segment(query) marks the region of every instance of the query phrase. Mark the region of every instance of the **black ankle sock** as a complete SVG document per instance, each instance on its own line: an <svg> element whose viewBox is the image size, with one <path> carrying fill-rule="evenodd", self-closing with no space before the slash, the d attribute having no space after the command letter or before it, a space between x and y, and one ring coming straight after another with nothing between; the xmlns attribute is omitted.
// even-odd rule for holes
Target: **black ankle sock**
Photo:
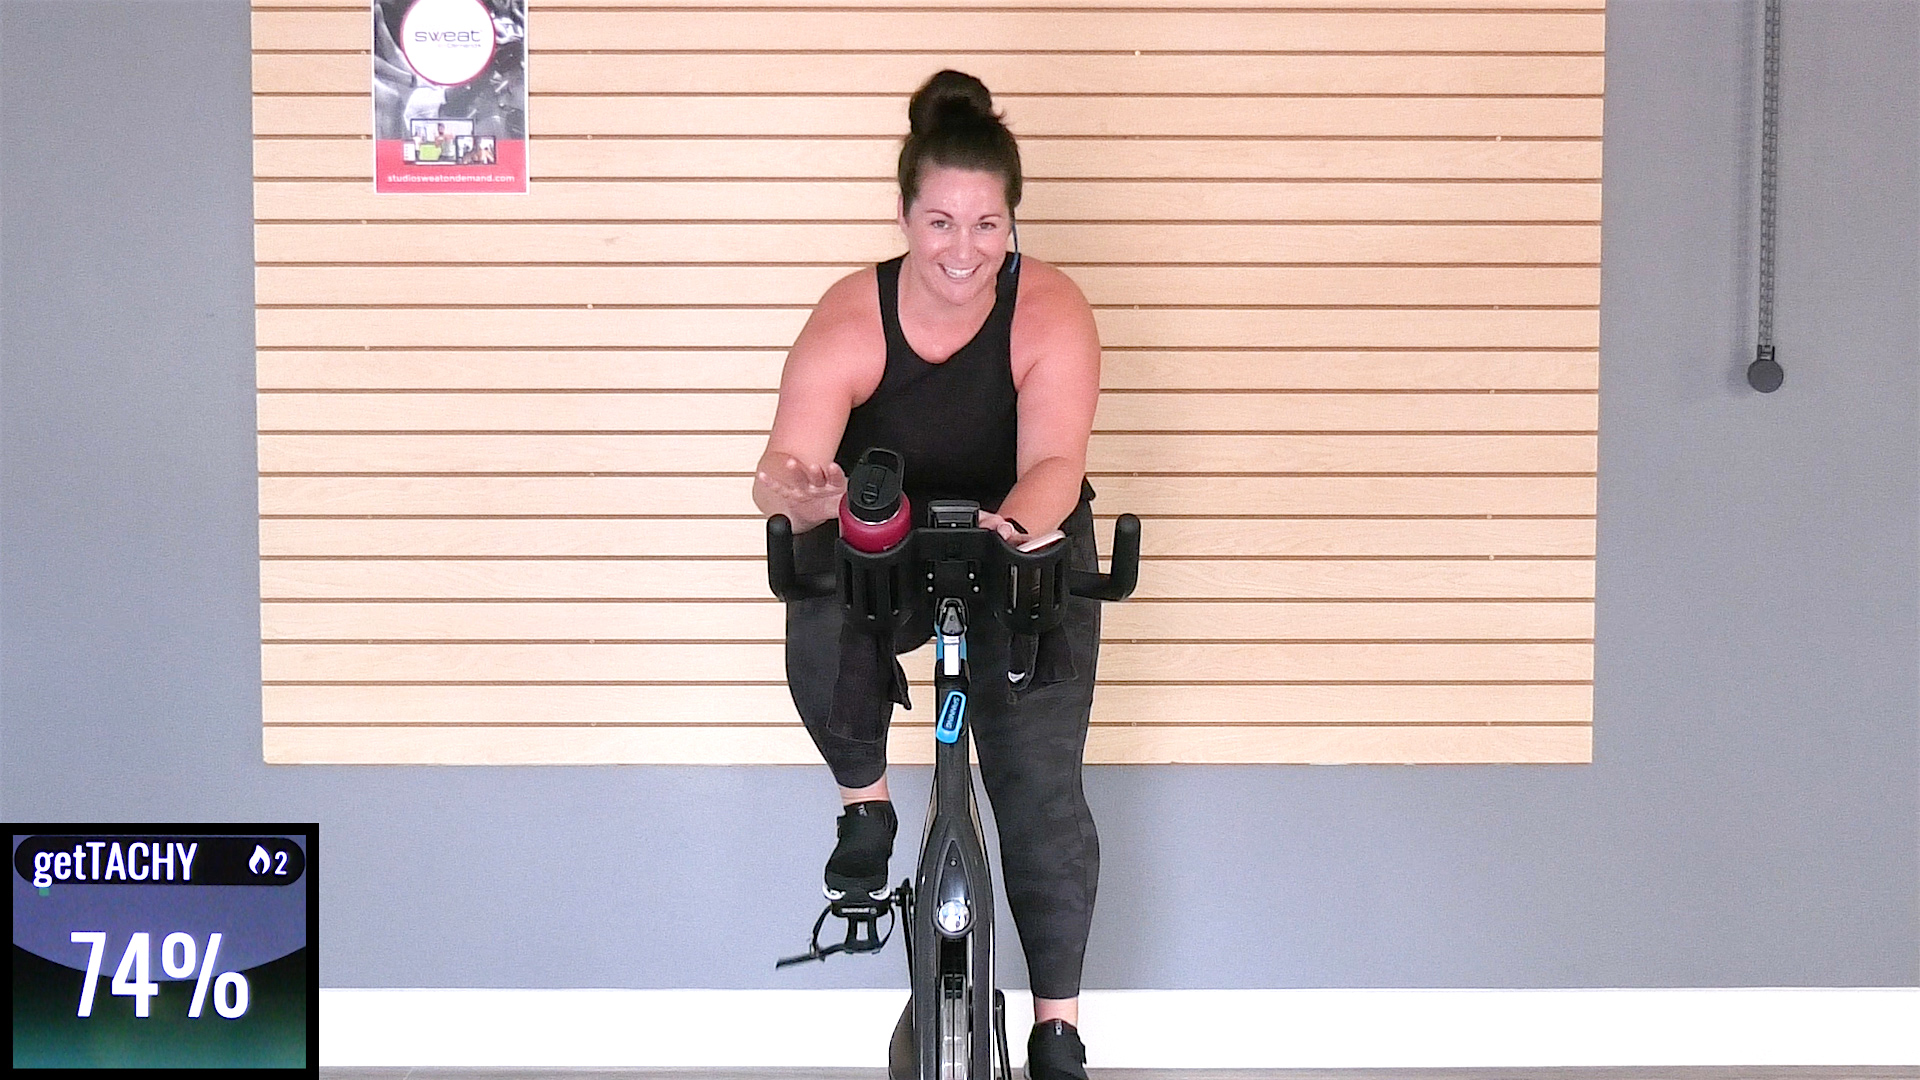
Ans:
<svg viewBox="0 0 1920 1080"><path fill-rule="evenodd" d="M1032 1080L1086 1080L1084 1047L1073 1024L1057 1019L1037 1022L1029 1037L1027 1075Z"/></svg>

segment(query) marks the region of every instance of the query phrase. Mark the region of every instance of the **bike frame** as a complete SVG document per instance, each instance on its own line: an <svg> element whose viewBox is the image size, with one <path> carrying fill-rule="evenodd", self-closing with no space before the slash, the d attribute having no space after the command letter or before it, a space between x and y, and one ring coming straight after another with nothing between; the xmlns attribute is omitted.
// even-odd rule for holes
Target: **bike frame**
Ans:
<svg viewBox="0 0 1920 1080"><path fill-rule="evenodd" d="M890 1064L890 1080L1010 1080L1002 994L994 986L995 896L979 818L970 757L968 629L978 617L993 617L1013 633L1039 635L1059 624L1069 594L1118 601L1131 593L1138 576L1139 520L1131 514L1117 519L1110 575L1068 568L1066 539L1034 552L1023 552L977 524L979 505L954 499L929 504L931 527L918 528L887 552L865 553L839 542L835 572L803 576L795 572L791 526L783 515L768 519L769 581L783 601L839 594L847 615L890 640L895 628L932 622L936 646L934 779L918 865L911 883L902 882L893 901L905 930L910 975L913 1062L900 1061L898 1040Z"/></svg>

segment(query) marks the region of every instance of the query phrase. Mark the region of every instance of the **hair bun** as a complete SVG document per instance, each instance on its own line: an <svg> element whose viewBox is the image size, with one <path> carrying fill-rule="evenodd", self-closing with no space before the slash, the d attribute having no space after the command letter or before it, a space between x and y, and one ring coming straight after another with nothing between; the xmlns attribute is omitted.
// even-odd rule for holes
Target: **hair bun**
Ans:
<svg viewBox="0 0 1920 1080"><path fill-rule="evenodd" d="M999 119L993 112L991 94L983 82L971 75L950 69L937 72L913 95L908 108L911 133L923 136L940 129Z"/></svg>
<svg viewBox="0 0 1920 1080"><path fill-rule="evenodd" d="M1023 182L1017 143L1000 115L993 111L991 95L979 78L957 71L944 69L927 80L912 96L908 108L911 131L902 142L897 173L904 208L912 208L919 193L921 171L927 164L998 174L1005 182L1006 207L1011 211L1019 206Z"/></svg>

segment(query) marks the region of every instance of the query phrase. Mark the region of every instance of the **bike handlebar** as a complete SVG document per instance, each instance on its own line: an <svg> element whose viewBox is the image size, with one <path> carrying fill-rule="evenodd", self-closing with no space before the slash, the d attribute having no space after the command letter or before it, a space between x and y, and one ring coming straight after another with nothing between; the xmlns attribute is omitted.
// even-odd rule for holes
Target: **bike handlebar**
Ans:
<svg viewBox="0 0 1920 1080"><path fill-rule="evenodd" d="M1069 569L1069 589L1074 595L1108 601L1120 601L1130 596L1137 586L1141 533L1140 519L1133 514L1123 513L1115 519L1109 574Z"/></svg>
<svg viewBox="0 0 1920 1080"><path fill-rule="evenodd" d="M767 519L767 548L769 584L774 595L784 602L828 596L836 592L836 573L823 572L802 576L797 573L791 522L787 515L777 514Z"/></svg>
<svg viewBox="0 0 1920 1080"><path fill-rule="evenodd" d="M1140 544L1140 521L1134 514L1120 514L1115 523L1110 572L1104 573L1067 568L1067 589L1074 595L1108 601L1124 600L1137 587ZM791 521L784 515L774 515L767 520L768 577L773 594L785 602L833 595L840 589L838 571L831 571L802 575L796 569ZM999 542L984 549L1001 553L999 561L1007 568L1066 558L1066 543L1040 556L1022 552L990 529L921 528L913 530L895 551L884 557L906 559L920 543L932 543L966 533L992 533Z"/></svg>

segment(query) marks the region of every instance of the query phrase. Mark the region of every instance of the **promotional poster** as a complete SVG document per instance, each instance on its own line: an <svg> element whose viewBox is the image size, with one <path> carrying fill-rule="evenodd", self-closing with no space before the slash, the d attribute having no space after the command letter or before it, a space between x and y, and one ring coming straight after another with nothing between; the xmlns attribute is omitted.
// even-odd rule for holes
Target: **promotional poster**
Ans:
<svg viewBox="0 0 1920 1080"><path fill-rule="evenodd" d="M376 190L380 192L476 192L523 193L527 190L526 63L526 0L375 0L372 20Z"/></svg>

